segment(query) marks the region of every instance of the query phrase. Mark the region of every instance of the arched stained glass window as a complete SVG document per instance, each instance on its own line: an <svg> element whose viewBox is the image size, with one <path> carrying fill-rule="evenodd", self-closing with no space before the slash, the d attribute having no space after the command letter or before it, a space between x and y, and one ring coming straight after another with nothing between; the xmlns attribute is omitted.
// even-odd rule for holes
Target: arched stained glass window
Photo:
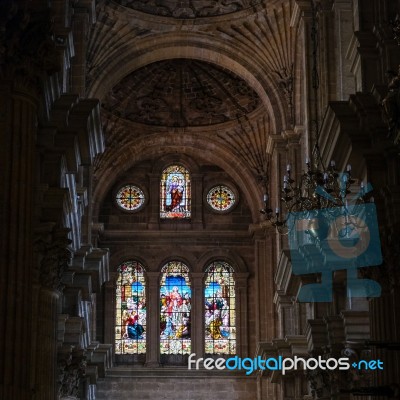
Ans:
<svg viewBox="0 0 400 400"><path fill-rule="evenodd" d="M139 262L133 261L128 261L121 264L118 268L118 275L116 293L116 321L115 354L142 354L146 352L146 286L143 266Z"/></svg>
<svg viewBox="0 0 400 400"><path fill-rule="evenodd" d="M236 333L235 310L235 284L233 276L233 268L225 262L221 261L217 261L210 264L206 270L205 289L205 354L236 354Z"/></svg>
<svg viewBox="0 0 400 400"><path fill-rule="evenodd" d="M161 270L162 276L160 286L160 354L190 354L191 350L191 286L189 276L189 270L187 266L180 262L174 261L166 264Z"/></svg>
<svg viewBox="0 0 400 400"><path fill-rule="evenodd" d="M171 165L162 172L160 187L160 218L191 218L191 185L189 171L182 166L178 165Z"/></svg>
<svg viewBox="0 0 400 400"><path fill-rule="evenodd" d="M235 195L231 189L226 186L222 185L218 185L210 189L207 195L207 201L213 210L220 211L220 212L227 211L232 208L236 201Z"/></svg>
<svg viewBox="0 0 400 400"><path fill-rule="evenodd" d="M116 201L119 207L125 210L132 211L138 210L141 206L142 207L145 201L145 196L143 192L139 187L132 185L128 185L121 187L118 191L116 195Z"/></svg>

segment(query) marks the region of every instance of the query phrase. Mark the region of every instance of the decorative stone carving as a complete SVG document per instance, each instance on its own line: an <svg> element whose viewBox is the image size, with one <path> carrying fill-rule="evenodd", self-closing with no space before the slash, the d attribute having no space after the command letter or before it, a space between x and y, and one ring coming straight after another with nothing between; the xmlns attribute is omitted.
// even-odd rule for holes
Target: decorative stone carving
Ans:
<svg viewBox="0 0 400 400"><path fill-rule="evenodd" d="M365 369L350 368L346 373L346 386L345 390L359 389L364 387L368 387L371 383L372 379L372 371ZM358 363L359 360L370 360L372 357L372 351L368 348L359 348L351 347L349 344L342 352L342 356L350 358L349 359L350 364L354 363Z"/></svg>
<svg viewBox="0 0 400 400"><path fill-rule="evenodd" d="M64 398L70 396L78 398L82 398L82 393L80 393L81 380L86 374L86 355L85 350L76 348L72 346L64 347L59 350L58 357L58 398Z"/></svg>
<svg viewBox="0 0 400 400"><path fill-rule="evenodd" d="M40 90L40 76L45 72L50 75L60 70L61 66L61 60L53 38L52 23L49 13L45 12L30 13L25 9L20 8L14 3L5 2L0 7L0 69L7 74L11 76L16 73L28 80L34 85L35 89Z"/></svg>
<svg viewBox="0 0 400 400"><path fill-rule="evenodd" d="M228 14L234 12L239 11L253 3L249 0L219 0L215 1L205 0L185 0L181 1L173 0L160 1L154 0L117 0L118 3L122 5L136 10L155 15L186 19L187 18L193 18L214 16Z"/></svg>
<svg viewBox="0 0 400 400"><path fill-rule="evenodd" d="M64 228L51 230L48 228L53 224L42 226L41 232L38 233L35 243L35 248L39 256L39 281L46 288L59 290L62 289L61 279L63 274L67 269L72 256L72 255L68 247L71 242L71 240L67 237L69 230Z"/></svg>
<svg viewBox="0 0 400 400"><path fill-rule="evenodd" d="M251 121L247 118L238 119L239 125L237 128L216 134L220 140L239 157L243 158L244 162L251 168L257 181L264 187L268 183L269 165L270 160L267 151L268 135L271 131L269 115L265 115L255 121Z"/></svg>
<svg viewBox="0 0 400 400"><path fill-rule="evenodd" d="M281 70L275 70L271 71L277 76L278 81L277 83L279 88L284 96L288 106L289 110L288 116L290 125L294 125L294 108L293 99L294 83L293 62L290 68L282 67Z"/></svg>
<svg viewBox="0 0 400 400"><path fill-rule="evenodd" d="M382 104L384 112L384 118L388 126L388 138L397 146L400 142L400 74L400 67L397 73L391 70L387 71L386 75L388 80L388 92L387 96L383 99Z"/></svg>
<svg viewBox="0 0 400 400"><path fill-rule="evenodd" d="M316 399L324 397L330 397L330 392L329 390L330 382L329 383L330 378L329 373L333 372L331 371L328 372L323 370L318 369L316 370L307 370L305 374L310 385L311 393L313 398Z"/></svg>
<svg viewBox="0 0 400 400"><path fill-rule="evenodd" d="M108 95L103 103L103 107L115 115L133 121L151 125L172 127L203 126L234 120L255 110L261 103L260 99L253 89L249 87L245 81L225 70L212 64L196 60L174 59L151 64L132 73L119 82Z"/></svg>
<svg viewBox="0 0 400 400"><path fill-rule="evenodd" d="M400 46L400 19L398 15L396 15L396 18L390 23L392 30L393 34L393 38L396 40L398 45Z"/></svg>

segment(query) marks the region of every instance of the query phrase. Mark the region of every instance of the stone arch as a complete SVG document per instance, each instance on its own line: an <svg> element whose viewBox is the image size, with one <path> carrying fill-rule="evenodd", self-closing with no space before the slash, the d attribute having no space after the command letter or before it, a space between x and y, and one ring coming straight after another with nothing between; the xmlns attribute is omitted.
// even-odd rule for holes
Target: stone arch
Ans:
<svg viewBox="0 0 400 400"><path fill-rule="evenodd" d="M255 60L251 63L247 60L251 58L251 54L246 54L245 49L234 49L229 47L221 41L216 40L212 45L198 40L198 35L192 34L185 35L185 41L177 33L160 35L150 40L143 39L140 43L135 43L125 48L126 52L121 51L112 58L104 62L89 91L88 95L102 99L112 87L128 74L142 67L155 62L169 59L180 58L196 59L214 64L230 71L247 82L260 97L268 113L272 116L272 130L278 134L285 126L285 106L282 102L276 86L265 72L264 67Z"/></svg>
<svg viewBox="0 0 400 400"><path fill-rule="evenodd" d="M117 269L120 264L127 261L137 261L142 265L146 272L152 271L146 259L141 256L137 256L133 247L125 247L118 251L112 252L110 258L110 280L111 282L115 274L117 274Z"/></svg>
<svg viewBox="0 0 400 400"><path fill-rule="evenodd" d="M161 156L154 164L152 173L157 174L161 174L164 169L170 165L177 164L181 165L187 169L191 174L199 172L199 167L197 163L193 158L189 157L185 154L165 154L165 156Z"/></svg>
<svg viewBox="0 0 400 400"><path fill-rule="evenodd" d="M160 279L161 277L161 271L164 266L170 262L171 262L175 261L180 262L187 266L189 270L189 276L194 270L194 259L190 260L190 255L185 252L184 250L180 249L179 251L180 255L172 255L162 259L158 264L157 270L160 274Z"/></svg>
<svg viewBox="0 0 400 400"><path fill-rule="evenodd" d="M234 250L218 248L213 248L205 253L197 260L196 267L197 271L205 272L206 268L214 261L224 261L231 265L234 269L236 273L244 273L248 272L248 268L243 260Z"/></svg>
<svg viewBox="0 0 400 400"><path fill-rule="evenodd" d="M260 201L262 195L261 191L261 187L258 187L254 174L246 164L240 159L231 154L222 144L215 142L210 142L209 138L189 134L181 135L172 135L173 140L169 145L165 136L159 136L143 137L130 144L121 149L116 150L113 159L118 161L110 168L102 174L98 181L93 195L94 203L94 217L98 216L100 206L108 192L114 183L120 173L132 167L137 163L145 159L153 157L161 156L168 152L174 153L177 152L184 155L196 158L201 154L201 158L221 167L233 180L242 191L247 200L252 214L252 218L254 222L258 222L260 217L259 213ZM162 145L162 153L159 152Z"/></svg>

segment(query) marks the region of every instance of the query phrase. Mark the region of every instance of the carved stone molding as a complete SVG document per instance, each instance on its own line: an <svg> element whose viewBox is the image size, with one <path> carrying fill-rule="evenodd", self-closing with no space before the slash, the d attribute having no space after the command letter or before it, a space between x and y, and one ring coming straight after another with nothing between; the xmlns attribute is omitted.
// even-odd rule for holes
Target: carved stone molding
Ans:
<svg viewBox="0 0 400 400"><path fill-rule="evenodd" d="M215 1L205 0L181 1L173 0L169 0L161 2L156 0L145 1L127 0L115 0L121 5L135 10L144 12L153 15L170 17L184 19L188 19L223 15L239 11L251 5L255 1L247 0L219 0Z"/></svg>
<svg viewBox="0 0 400 400"><path fill-rule="evenodd" d="M27 86L39 93L41 92L41 79L44 73L51 75L61 69L62 61L59 56L59 52L53 39L53 31L52 22L48 10L34 13L17 6L16 3L2 2L0 9L0 69L3 76L13 80L17 77Z"/></svg>
<svg viewBox="0 0 400 400"><path fill-rule="evenodd" d="M69 264L72 256L68 247L71 241L68 237L69 230L64 228L54 228L54 224L48 223L49 224L44 224L36 230L35 248L39 258L39 281L43 287L55 290L62 290L62 285L61 281L63 273L67 270Z"/></svg>
<svg viewBox="0 0 400 400"><path fill-rule="evenodd" d="M119 117L149 125L175 127L202 126L226 122L247 114L259 107L261 103L260 99L254 90L242 79L226 70L209 63L196 60L174 59L154 63L133 72L120 81L107 96L103 103L104 108Z"/></svg>
<svg viewBox="0 0 400 400"><path fill-rule="evenodd" d="M86 376L86 354L85 350L77 348L73 346L63 346L58 353L58 398L64 398L69 396L73 396L77 398L81 398L81 380Z"/></svg>

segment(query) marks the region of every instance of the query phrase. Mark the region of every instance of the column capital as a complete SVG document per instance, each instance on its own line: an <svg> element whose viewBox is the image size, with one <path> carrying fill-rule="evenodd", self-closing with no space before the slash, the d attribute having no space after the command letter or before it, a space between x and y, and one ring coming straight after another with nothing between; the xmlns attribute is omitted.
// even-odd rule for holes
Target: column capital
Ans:
<svg viewBox="0 0 400 400"><path fill-rule="evenodd" d="M288 145L293 144L298 144L300 141L305 129L304 128L303 126L296 126L292 129L289 129L282 132L282 137L287 140Z"/></svg>
<svg viewBox="0 0 400 400"><path fill-rule="evenodd" d="M38 94L42 92L41 81L45 73L50 75L61 70L61 60L60 53L53 39L53 29L49 11L47 9L31 11L18 6L14 7L9 2L0 6L0 13L5 16L0 24L5 37L12 37L13 39L4 42L3 60L2 65L3 77L10 78L19 86L23 85L25 88Z"/></svg>
<svg viewBox="0 0 400 400"><path fill-rule="evenodd" d="M267 153L272 154L274 153L275 149L280 150L284 150L286 147L287 142L285 138L281 135L277 134L273 135L268 136L266 149Z"/></svg>

